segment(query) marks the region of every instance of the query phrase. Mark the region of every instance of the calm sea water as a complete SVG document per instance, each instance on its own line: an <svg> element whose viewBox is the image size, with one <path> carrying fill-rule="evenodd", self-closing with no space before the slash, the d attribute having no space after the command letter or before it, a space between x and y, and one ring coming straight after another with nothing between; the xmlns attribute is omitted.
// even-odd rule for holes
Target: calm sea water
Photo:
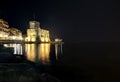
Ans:
<svg viewBox="0 0 120 82"><path fill-rule="evenodd" d="M78 81L81 82L120 82L120 43L118 42L82 42L80 43L64 44L64 49L63 47L64 55L61 61L62 61L69 71L68 73L72 75L67 78L73 77L73 79Z"/></svg>
<svg viewBox="0 0 120 82"><path fill-rule="evenodd" d="M61 53L61 51L60 45L58 48L58 45L44 44L40 44L36 46L35 44L30 44L26 45L26 53L27 59L33 62L41 62L44 64L50 64L58 61L60 62L53 65L52 68L48 73L49 73L58 78L63 82L73 81L82 82L120 82L120 47L120 43L104 42L82 42L80 43L67 43L63 44L62 51ZM39 48L38 49L38 50L35 49ZM36 52L37 50L37 54Z"/></svg>
<svg viewBox="0 0 120 82"><path fill-rule="evenodd" d="M56 61L61 54L62 56L62 44L54 44L46 43L43 43L39 44L26 44L25 47L25 53L27 60L31 61L32 62L46 64L52 64L50 63L55 62L55 59Z"/></svg>

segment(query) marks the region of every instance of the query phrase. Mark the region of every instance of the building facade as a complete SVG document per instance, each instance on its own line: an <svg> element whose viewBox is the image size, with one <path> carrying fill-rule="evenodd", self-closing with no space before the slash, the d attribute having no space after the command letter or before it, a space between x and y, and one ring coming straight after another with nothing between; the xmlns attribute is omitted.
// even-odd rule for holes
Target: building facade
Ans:
<svg viewBox="0 0 120 82"><path fill-rule="evenodd" d="M28 41L32 41L32 42L36 41L45 42L50 42L50 36L49 31L45 29L41 29L40 27L40 23L36 21L30 21L29 24L30 26L28 30L27 28L27 36L25 40Z"/></svg>
<svg viewBox="0 0 120 82"><path fill-rule="evenodd" d="M9 31L10 33L9 38L11 39L18 40L22 40L22 32L19 30L15 28L10 28Z"/></svg>
<svg viewBox="0 0 120 82"><path fill-rule="evenodd" d="M7 39L7 37L8 37L10 33L9 32L9 26L7 22L1 19L0 20L0 39L5 40L3 39Z"/></svg>
<svg viewBox="0 0 120 82"><path fill-rule="evenodd" d="M15 28L9 28L9 26L8 22L7 22L2 19L0 19L0 40L22 40L22 32L19 30Z"/></svg>

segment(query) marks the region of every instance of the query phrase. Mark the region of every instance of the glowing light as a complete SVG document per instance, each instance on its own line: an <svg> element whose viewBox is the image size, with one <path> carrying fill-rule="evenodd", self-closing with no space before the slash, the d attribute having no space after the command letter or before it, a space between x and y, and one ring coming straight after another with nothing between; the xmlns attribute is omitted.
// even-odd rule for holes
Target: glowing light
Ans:
<svg viewBox="0 0 120 82"><path fill-rule="evenodd" d="M39 22L35 21L30 21L30 27L31 28L27 29L27 41L36 41L36 37L39 37L40 41L43 42L50 42L49 31L44 29L41 29L39 25Z"/></svg>
<svg viewBox="0 0 120 82"><path fill-rule="evenodd" d="M40 47L39 50L40 48L39 53L40 53L39 58L43 63L49 63L50 59L49 60L50 48L50 44L46 43L42 43L41 45L40 43Z"/></svg>
<svg viewBox="0 0 120 82"><path fill-rule="evenodd" d="M8 35L4 35L4 37L8 37Z"/></svg>
<svg viewBox="0 0 120 82"><path fill-rule="evenodd" d="M38 60L43 62L44 63L49 63L50 59L49 60L50 48L50 44L48 43L41 43L43 44L39 44L38 49L39 49L38 52ZM36 61L36 44L26 44L26 49L27 59L34 62Z"/></svg>
<svg viewBox="0 0 120 82"><path fill-rule="evenodd" d="M12 36L12 39L16 39L16 36Z"/></svg>
<svg viewBox="0 0 120 82"><path fill-rule="evenodd" d="M56 37L55 42L61 42L63 40L61 39L57 38Z"/></svg>
<svg viewBox="0 0 120 82"><path fill-rule="evenodd" d="M6 44L4 44L4 47L10 47Z"/></svg>
<svg viewBox="0 0 120 82"><path fill-rule="evenodd" d="M29 61L35 62L35 55L36 57L35 50L35 44L26 44L26 56Z"/></svg>

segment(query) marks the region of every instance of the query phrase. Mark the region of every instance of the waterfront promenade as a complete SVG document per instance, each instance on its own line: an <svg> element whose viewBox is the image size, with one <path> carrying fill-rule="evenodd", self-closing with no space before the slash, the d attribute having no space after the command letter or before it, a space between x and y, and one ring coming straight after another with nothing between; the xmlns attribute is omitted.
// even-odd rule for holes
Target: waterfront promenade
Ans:
<svg viewBox="0 0 120 82"><path fill-rule="evenodd" d="M31 41L27 42L29 41L17 40L0 40L0 44L28 44L39 43L37 44L42 43L46 43L57 44L55 43L60 44L62 43L63 45L63 42L54 42L56 41L44 42L37 41L33 42L35 41Z"/></svg>

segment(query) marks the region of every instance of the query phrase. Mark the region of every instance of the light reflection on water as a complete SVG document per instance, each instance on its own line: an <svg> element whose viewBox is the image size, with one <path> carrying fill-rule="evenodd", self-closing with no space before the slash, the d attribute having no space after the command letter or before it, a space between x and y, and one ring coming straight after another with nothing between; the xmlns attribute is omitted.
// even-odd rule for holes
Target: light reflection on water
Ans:
<svg viewBox="0 0 120 82"><path fill-rule="evenodd" d="M22 55L23 53L23 49L24 49L22 45L23 44L4 44L4 47L11 48L13 48L13 54Z"/></svg>
<svg viewBox="0 0 120 82"><path fill-rule="evenodd" d="M35 60L35 55L36 57L35 52L35 44L26 44L25 46L25 50L27 59L34 62Z"/></svg>
<svg viewBox="0 0 120 82"><path fill-rule="evenodd" d="M62 55L62 44L55 44L45 43L37 44L33 43L35 44L24 44L26 45L20 44L4 44L5 47L9 47L13 48L13 54L16 55L25 55L27 59L28 60L32 62L34 62L46 64L55 63L58 58L60 55L61 53Z"/></svg>
<svg viewBox="0 0 120 82"><path fill-rule="evenodd" d="M41 45L40 43L38 50L39 48L39 56L38 54L39 61L40 59L43 63L47 63L50 62L50 56L49 58L50 52L50 44L46 44L42 43Z"/></svg>
<svg viewBox="0 0 120 82"><path fill-rule="evenodd" d="M59 48L59 45L58 44L52 45L49 43L42 43L40 44L26 44L25 47L26 56L29 61L36 62L40 62L44 64L51 64L49 63L53 60L50 59L54 59L50 57L55 56L54 58L55 60L58 59L58 55L59 55L61 50L59 50L63 48ZM53 51L52 46L55 46Z"/></svg>

